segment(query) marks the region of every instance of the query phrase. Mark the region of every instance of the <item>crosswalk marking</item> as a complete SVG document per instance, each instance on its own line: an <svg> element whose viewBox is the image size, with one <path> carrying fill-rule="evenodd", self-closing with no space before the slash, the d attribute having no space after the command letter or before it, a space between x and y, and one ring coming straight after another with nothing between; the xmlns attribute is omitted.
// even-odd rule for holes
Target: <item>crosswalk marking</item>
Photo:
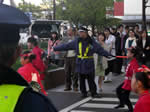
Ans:
<svg viewBox="0 0 150 112"><path fill-rule="evenodd" d="M110 96L112 97L108 96L104 96L100 98L96 98L88 97L68 107L60 111L61 112L101 112L99 111L104 112L108 112L106 111L111 112L111 111L116 112L114 111L118 112L122 112L128 109L127 105L126 107L126 104L124 108L123 108L118 109L120 110L116 109L113 108L119 104L119 99L114 95ZM133 97L130 99L133 104L135 104L137 102L138 98L134 97L133 99ZM134 108L134 105L133 106Z"/></svg>
<svg viewBox="0 0 150 112"><path fill-rule="evenodd" d="M119 99L117 98L95 98L91 100L94 101L117 101L118 103ZM134 103L136 103L138 99L135 99L131 98L130 101Z"/></svg>
<svg viewBox="0 0 150 112"><path fill-rule="evenodd" d="M114 107L118 105L114 104L103 104L91 103L87 103L82 105L79 107L83 107L86 108L84 107L89 108L101 108L110 109L114 109ZM128 109L128 107L126 105L124 108L120 108L123 109Z"/></svg>
<svg viewBox="0 0 150 112"><path fill-rule="evenodd" d="M89 97L87 98L86 98L68 107L58 112L68 112L73 109L81 105L82 104L86 103L87 102L93 98Z"/></svg>

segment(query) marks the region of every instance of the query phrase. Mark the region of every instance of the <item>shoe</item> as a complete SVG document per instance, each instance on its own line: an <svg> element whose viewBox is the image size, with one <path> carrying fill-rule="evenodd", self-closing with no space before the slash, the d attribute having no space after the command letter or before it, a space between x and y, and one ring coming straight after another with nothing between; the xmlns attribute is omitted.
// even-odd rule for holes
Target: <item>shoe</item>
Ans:
<svg viewBox="0 0 150 112"><path fill-rule="evenodd" d="M88 97L87 94L83 94L82 93L81 98L85 98Z"/></svg>
<svg viewBox="0 0 150 112"><path fill-rule="evenodd" d="M117 109L120 108L124 108L124 105L119 105L113 108Z"/></svg>
<svg viewBox="0 0 150 112"><path fill-rule="evenodd" d="M102 97L98 94L96 92L95 94L91 94L91 97L96 98Z"/></svg>
<svg viewBox="0 0 150 112"><path fill-rule="evenodd" d="M64 91L69 91L73 89L70 88L65 88Z"/></svg>
<svg viewBox="0 0 150 112"><path fill-rule="evenodd" d="M104 84L105 83L107 83L112 82L111 78L107 76L105 76Z"/></svg>
<svg viewBox="0 0 150 112"><path fill-rule="evenodd" d="M110 82L112 82L112 79L107 80Z"/></svg>
<svg viewBox="0 0 150 112"><path fill-rule="evenodd" d="M78 88L76 88L72 89L76 92L78 91Z"/></svg>
<svg viewBox="0 0 150 112"><path fill-rule="evenodd" d="M113 73L113 76L119 76L121 74L117 73Z"/></svg>
<svg viewBox="0 0 150 112"><path fill-rule="evenodd" d="M112 80L104 80L104 83L108 83L112 82Z"/></svg>

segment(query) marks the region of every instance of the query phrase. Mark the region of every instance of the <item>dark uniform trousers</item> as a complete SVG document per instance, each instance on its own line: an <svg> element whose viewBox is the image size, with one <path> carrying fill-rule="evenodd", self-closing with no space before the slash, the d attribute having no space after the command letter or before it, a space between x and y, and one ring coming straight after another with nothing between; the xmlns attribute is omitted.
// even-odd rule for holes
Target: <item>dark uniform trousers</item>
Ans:
<svg viewBox="0 0 150 112"><path fill-rule="evenodd" d="M123 63L123 59L119 58L117 58L116 60L115 58L114 67L114 71L112 72L119 74L121 74L121 71Z"/></svg>
<svg viewBox="0 0 150 112"><path fill-rule="evenodd" d="M122 83L122 84L118 86L116 90L117 96L118 97L120 101L120 105L122 105L126 104L127 105L129 110L132 112L133 110L132 104L129 98L130 92L130 90L126 90L122 88L122 87L124 83Z"/></svg>
<svg viewBox="0 0 150 112"><path fill-rule="evenodd" d="M95 74L93 73L89 73L91 74L79 74L80 78L80 89L82 93L83 94L87 94L85 80L87 79L90 91L92 95L95 95L96 93L96 89L95 78Z"/></svg>
<svg viewBox="0 0 150 112"><path fill-rule="evenodd" d="M66 88L71 88L72 82L73 79L73 88L78 88L78 73L75 72L76 62L76 57L68 57L66 58L65 59L65 73L66 77L65 80L66 84Z"/></svg>
<svg viewBox="0 0 150 112"><path fill-rule="evenodd" d="M114 72L114 67L115 59L113 60L108 61L108 67L109 68L105 69L105 76L107 76L110 72Z"/></svg>

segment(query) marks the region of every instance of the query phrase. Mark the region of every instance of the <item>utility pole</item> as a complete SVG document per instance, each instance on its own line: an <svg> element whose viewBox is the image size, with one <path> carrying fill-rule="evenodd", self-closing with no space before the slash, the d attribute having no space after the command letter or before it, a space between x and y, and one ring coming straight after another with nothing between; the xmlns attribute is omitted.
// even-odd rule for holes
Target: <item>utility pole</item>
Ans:
<svg viewBox="0 0 150 112"><path fill-rule="evenodd" d="M53 20L57 19L56 18L56 2L57 1L53 0Z"/></svg>
<svg viewBox="0 0 150 112"><path fill-rule="evenodd" d="M144 0L142 0L142 29L146 29L146 1Z"/></svg>

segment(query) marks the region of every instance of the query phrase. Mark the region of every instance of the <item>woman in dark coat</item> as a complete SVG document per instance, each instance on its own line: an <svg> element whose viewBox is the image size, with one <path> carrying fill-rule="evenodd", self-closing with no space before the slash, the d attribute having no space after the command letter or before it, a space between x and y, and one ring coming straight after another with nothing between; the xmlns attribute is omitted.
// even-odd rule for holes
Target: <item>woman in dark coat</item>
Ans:
<svg viewBox="0 0 150 112"><path fill-rule="evenodd" d="M150 55L149 57L150 53L150 37L148 37L147 32L148 31L144 30L141 32L141 36L137 42L137 46L141 49L142 53L141 51L141 58L139 64L144 64L148 66L149 68L150 66Z"/></svg>

